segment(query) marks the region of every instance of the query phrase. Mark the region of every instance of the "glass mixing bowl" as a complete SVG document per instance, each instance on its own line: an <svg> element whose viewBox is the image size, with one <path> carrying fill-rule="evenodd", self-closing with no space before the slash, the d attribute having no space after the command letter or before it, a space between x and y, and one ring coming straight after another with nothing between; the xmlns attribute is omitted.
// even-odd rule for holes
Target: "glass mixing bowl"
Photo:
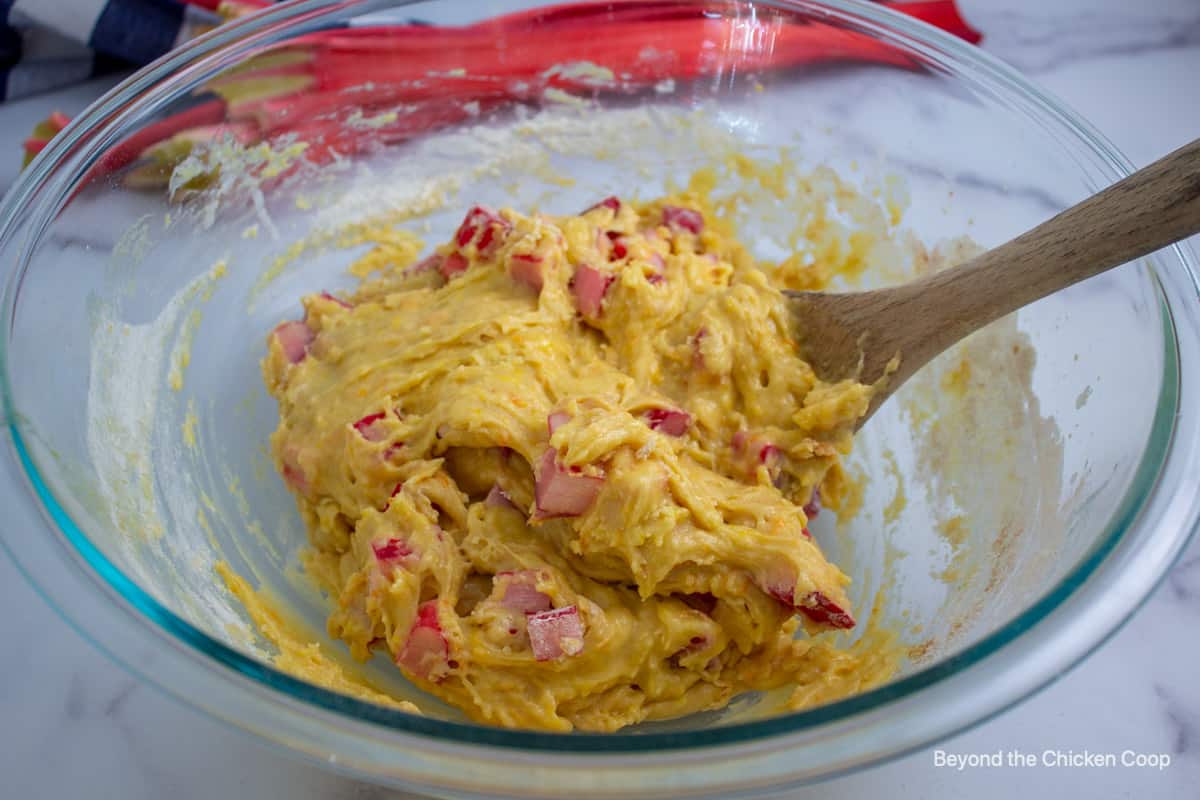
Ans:
<svg viewBox="0 0 1200 800"><path fill-rule="evenodd" d="M441 795L503 797L731 796L814 780L896 756L988 718L1060 675L1110 635L1164 575L1198 519L1196 262L1178 247L1084 283L999 322L919 375L864 429L850 466L865 488L859 513L821 516L813 531L853 578L856 604L895 631L909 648L896 679L857 696L797 713L771 714L766 698L749 697L725 711L608 734L554 735L477 726L408 686L390 664L367 664L366 677L422 705L422 717L356 700L281 672L213 571L219 560L264 589L336 659L343 650L323 633L324 603L296 573L304 533L292 502L264 454L276 412L258 377L267 331L296 312L301 294L353 285L344 268L363 248L354 220L377 216L441 241L472 201L569 211L615 190L651 196L729 149L771 159L786 151L793 174L827 165L872 197L908 199L909 210L893 233L935 242L966 234L985 246L995 245L1128 172L1129 164L1087 124L984 52L871 2L706 2L697 13L711 26L692 62L655 26L594 25L558 43L571 61L532 87L511 77L530 50L502 23L469 40L441 27L362 48L356 74L316 85L305 53L319 31L413 19L444 27L474 23L513 9L500 3L295 2L214 31L135 75L85 112L36 159L4 202L0 226L4 271L0 356L4 433L4 545L28 577L83 634L132 671L215 717L358 776ZM748 202L747 239L763 257L781 257L780 237L795 221L765 192ZM299 133L257 149L231 109L239 102ZM920 264L897 249L868 258L863 284L895 281ZM289 81L326 95L317 110L292 100L256 105ZM466 71L397 66L386 54L421 47L432 65L463 61ZM194 130L136 159L183 112ZM524 31L546 31L561 11L525 18ZM421 101L396 101L396 87L426 92ZM259 83L244 81L252 57ZM230 102L211 106L214 88Z"/></svg>

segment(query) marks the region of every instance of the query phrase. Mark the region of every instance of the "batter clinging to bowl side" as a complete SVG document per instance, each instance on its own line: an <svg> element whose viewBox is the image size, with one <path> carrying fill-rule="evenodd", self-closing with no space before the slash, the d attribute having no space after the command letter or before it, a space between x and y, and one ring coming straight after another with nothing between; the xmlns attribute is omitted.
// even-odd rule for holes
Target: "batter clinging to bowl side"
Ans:
<svg viewBox="0 0 1200 800"><path fill-rule="evenodd" d="M846 680L857 662L816 633L855 626L842 572L826 560L805 526L819 486L829 499L840 491L839 453L848 450L855 421L867 410L872 388L856 383L823 384L794 350L782 295L695 195L646 204L607 199L575 217L550 217L473 208L449 243L415 266L387 270L346 299L320 293L304 298L305 318L275 328L263 367L267 385L280 404L280 424L271 441L280 471L297 497L314 546L306 566L337 601L328 626L361 659L386 650L410 679L480 721L517 728L603 730L720 707L740 692L807 682L813 699L828 699L885 676Z"/></svg>

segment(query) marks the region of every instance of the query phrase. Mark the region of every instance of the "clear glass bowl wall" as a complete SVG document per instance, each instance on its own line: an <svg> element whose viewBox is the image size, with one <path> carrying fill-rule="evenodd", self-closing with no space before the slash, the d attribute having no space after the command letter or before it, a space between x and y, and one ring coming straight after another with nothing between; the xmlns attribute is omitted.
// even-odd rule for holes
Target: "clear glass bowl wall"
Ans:
<svg viewBox="0 0 1200 800"><path fill-rule="evenodd" d="M258 364L269 329L297 312L302 294L353 285L344 267L358 250L310 247L267 282L263 272L314 228L377 210L382 186L461 169L480 154L448 145L479 134L458 126L388 147L347 168L314 170L264 194L261 207L232 190L214 214L125 186L119 176L84 177L107 146L190 104L204 84L262 49L367 13L450 25L489 17L520 4L309 2L220 31L143 71L92 108L28 170L4 207L3 402L8 440L3 467L12 501L2 532L11 555L65 616L115 658L193 705L315 758L384 782L461 795L555 796L568 786L581 796L731 795L815 778L867 764L978 721L1052 679L1111 632L1161 576L1195 524L1194 418L1187 404L1196 338L1193 263L1178 248L1088 282L1023 310L977 343L980 364L993 364L996 347L1025 342L1037 353L1027 380L1003 358L968 381L964 401L948 404L940 388L961 352L920 376L864 430L850 464L865 480L863 511L840 523L826 513L813 528L828 553L851 574L860 604L886 586L885 620L917 647L895 682L864 695L806 712L759 719L752 697L726 711L602 735L558 736L483 728L408 686L390 664L371 664L370 677L427 710L423 718L372 706L294 679L272 668L211 568L219 560L271 592L330 650L341 647L324 635L325 604L295 578L304 532L295 507L264 453L276 408L262 387ZM628 97L598 93L573 119L597 119L650 107L658 121L619 159L599 157L588 143L547 156L555 171L575 179L569 187L525 173L514 161L464 183L445 208L429 214L426 242L446 239L467 204L533 204L562 214L629 187L645 195L707 163L673 121L700 112L706 126L758 153L789 145L805 170L822 164L865 181L898 174L909 187L907 229L930 244L967 234L984 246L1000 243L1114 179L1128 165L1086 125L987 56L922 26L859 2L710 3L710 11L758 24L776 14L799 16L881 40L913 59L909 69L855 63L721 76ZM948 567L947 523L959 513L968 521L959 582L933 578ZM508 107L472 123L494 131L511 125L516 111ZM880 264L863 279L869 286L903 278ZM760 220L751 241L766 242L784 233ZM725 41L721 53L735 66L742 43ZM566 110L526 108L531 120ZM936 426L911 414L929 408Z"/></svg>

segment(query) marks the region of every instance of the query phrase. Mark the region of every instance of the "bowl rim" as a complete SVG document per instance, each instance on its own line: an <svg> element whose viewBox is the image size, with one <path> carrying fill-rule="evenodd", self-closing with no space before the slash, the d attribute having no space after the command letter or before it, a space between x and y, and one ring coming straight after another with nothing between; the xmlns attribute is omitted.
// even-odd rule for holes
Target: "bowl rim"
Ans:
<svg viewBox="0 0 1200 800"><path fill-rule="evenodd" d="M1029 631L1046 626L1130 537L1152 501L1164 499L1160 478L1172 457L1195 461L1195 454L1177 450L1181 383L1177 314L1158 275L1151 274L1164 320L1167 367L1150 435L1130 488L1096 545L1050 590L1026 610L963 651L878 688L822 706L766 719L683 733L542 733L431 719L358 700L297 679L215 639L168 610L121 571L95 547L42 479L15 415L4 413L13 453L39 512L51 519L51 529L82 556L92 579L116 591L142 626L148 621L186 645L194 661L213 660L265 689L342 716L450 744L464 744L549 753L624 753L681 750L756 743L847 721L933 687L1007 651ZM112 116L123 108L128 115L170 95L187 69L202 67L210 56L226 53L283 24L295 26L351 6L356 14L386 5L392 9L414 3L367 1L357 5L331 0L304 0L249 17L191 42L125 80L82 114L26 169L0 206L0 244L11 238L28 202L39 194L65 159L96 142L117 125ZM1035 121L1052 122L1083 146L1113 179L1129 173L1131 165L1105 139L1075 113L992 56L932 27L865 0L765 0L757 3L811 15L818 11L835 23L851 26L951 65L956 78L1005 97ZM1139 562L1142 570L1125 600L1056 662L1060 669L1078 662L1117 630L1153 590L1194 530L1200 511L1194 502L1188 509L1176 509L1174 530L1160 533L1153 560L1124 560L1126 578ZM900 754L998 713L1057 677L1057 670L1025 680L1023 690L961 721L871 759ZM15 312L19 265L7 281L2 312L6 323L0 335L0 408L13 409L6 353L8 329ZM1196 265L1184 247L1172 249L1185 274L1184 288L1196 295ZM39 583L23 562L6 529L3 544L32 583ZM136 672L169 690L171 682L127 664ZM45 214L56 199L50 196L34 210ZM57 608L79 628L76 614Z"/></svg>

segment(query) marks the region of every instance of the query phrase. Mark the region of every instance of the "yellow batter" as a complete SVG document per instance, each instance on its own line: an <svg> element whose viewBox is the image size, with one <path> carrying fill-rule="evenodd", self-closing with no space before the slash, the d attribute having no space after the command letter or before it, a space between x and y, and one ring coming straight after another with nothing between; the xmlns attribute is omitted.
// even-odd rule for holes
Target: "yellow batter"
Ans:
<svg viewBox="0 0 1200 800"><path fill-rule="evenodd" d="M386 267L346 299L320 293L304 298L304 319L282 324L272 333L262 371L280 407L280 425L271 439L277 466L296 496L312 541L305 567L336 601L328 625L359 660L384 652L418 685L485 723L535 729L611 731L633 723L721 707L739 692L796 684L800 704L825 702L888 678L888 660L839 650L824 632L855 626L844 574L826 560L805 527L819 500L835 504L844 488L839 462L873 389L854 382L823 384L795 351L783 297L700 195L686 194L643 205L610 198L574 217L549 217L473 208L451 241L417 265Z"/></svg>

